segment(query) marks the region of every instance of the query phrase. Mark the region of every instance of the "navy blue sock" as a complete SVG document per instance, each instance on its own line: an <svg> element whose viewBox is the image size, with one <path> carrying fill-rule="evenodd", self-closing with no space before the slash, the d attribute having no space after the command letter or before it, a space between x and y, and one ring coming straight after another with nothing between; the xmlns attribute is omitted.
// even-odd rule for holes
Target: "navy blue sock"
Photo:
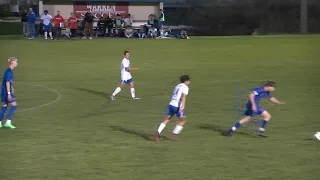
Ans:
<svg viewBox="0 0 320 180"><path fill-rule="evenodd" d="M7 108L7 106L2 106L2 107L0 111L0 121L2 121Z"/></svg>
<svg viewBox="0 0 320 180"><path fill-rule="evenodd" d="M13 115L17 108L17 106L12 106L10 109L8 114L7 117L8 120L11 120Z"/></svg>
<svg viewBox="0 0 320 180"><path fill-rule="evenodd" d="M227 131L227 134L229 134L233 132L241 126L242 125L238 122L234 124L234 126Z"/></svg>
<svg viewBox="0 0 320 180"><path fill-rule="evenodd" d="M262 120L261 124L261 128L263 128L264 129L268 122L269 121L263 120Z"/></svg>

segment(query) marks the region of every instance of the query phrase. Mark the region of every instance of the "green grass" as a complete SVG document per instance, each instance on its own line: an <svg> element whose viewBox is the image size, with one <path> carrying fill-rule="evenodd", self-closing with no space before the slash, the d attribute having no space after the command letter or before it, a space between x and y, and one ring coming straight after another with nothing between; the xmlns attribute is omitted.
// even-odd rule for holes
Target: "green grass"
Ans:
<svg viewBox="0 0 320 180"><path fill-rule="evenodd" d="M292 36L278 37L267 37L196 38L189 40L137 40L109 39L66 41L25 40L4 38L0 39L0 68L5 69L7 57L15 56L19 57L19 65L15 72L15 89L20 112L15 115L13 123L18 128L13 130L0 129L0 157L1 180L127 180L158 180L162 179L179 180L185 179L198 180L319 180L320 143L310 140L315 131L320 131L319 123L320 61L320 36ZM250 128L243 128L231 138L221 136L221 131L227 130L236 120L237 111L233 109L237 89L253 87L260 85L260 80L276 79L278 86L274 96L289 103L282 106L273 106L268 109L273 116L267 128L267 133L270 137L266 139L256 138ZM181 134L181 141L171 141L164 138L158 143L152 142L152 136L162 119L173 89L181 74L188 74L193 78L188 97L186 110L189 120ZM108 100L109 96L117 86L120 78L120 62L122 58L122 51L127 49L132 52L131 65L141 69L133 73L137 95L143 98L139 101L131 101L128 87L123 90L116 101ZM46 88L56 89L62 97L51 105L27 111L23 110L51 102L58 98L55 92ZM173 121L164 131L164 135L168 135L175 126Z"/></svg>

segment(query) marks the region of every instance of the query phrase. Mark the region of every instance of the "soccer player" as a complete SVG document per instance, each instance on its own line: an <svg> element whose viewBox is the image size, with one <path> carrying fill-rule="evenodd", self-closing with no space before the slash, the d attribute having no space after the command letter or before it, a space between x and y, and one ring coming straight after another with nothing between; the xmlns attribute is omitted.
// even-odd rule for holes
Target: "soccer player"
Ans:
<svg viewBox="0 0 320 180"><path fill-rule="evenodd" d="M138 68L134 68L130 67L130 63L129 58L130 54L129 51L124 51L124 57L121 64L121 81L119 87L116 88L111 97L112 100L115 100L115 96L119 93L124 86L125 84L129 84L131 93L132 99L137 100L141 99L137 97L136 98L135 93L134 84L130 71L134 71L138 70Z"/></svg>
<svg viewBox="0 0 320 180"><path fill-rule="evenodd" d="M272 97L271 92L275 90L275 85L277 84L273 81L267 81L263 86L255 88L253 90L249 95L249 99L246 105L246 110L244 113L244 117L236 123L235 123L233 127L228 130L224 135L231 136L233 132L237 130L242 124L249 122L253 115L260 115L264 118L263 119L261 123L261 127L257 130L259 130L259 136L266 137L268 137L264 135L266 124L270 121L271 117L270 113L261 107L259 105L260 100L264 99L268 99L272 102L276 104L285 104L285 102L281 102L274 97Z"/></svg>
<svg viewBox="0 0 320 180"><path fill-rule="evenodd" d="M41 19L43 23L43 30L45 31L44 33L45 39L47 39L48 33L49 31L50 38L53 39L52 33L51 28L52 30L51 19L52 21L52 16L48 14L48 10L45 10L44 13L44 15L42 15Z"/></svg>
<svg viewBox="0 0 320 180"><path fill-rule="evenodd" d="M8 60L9 66L5 71L2 79L1 96L2 101L2 105L0 113L0 128L3 127L1 122L7 109L8 104L12 105L7 115L7 120L4 126L5 127L13 129L16 127L12 125L11 121L14 113L17 108L17 104L14 95L14 89L12 85L13 77L13 69L17 67L18 63L17 62L17 58L13 57L10 57Z"/></svg>
<svg viewBox="0 0 320 180"><path fill-rule="evenodd" d="M180 81L181 83L177 85L174 89L172 97L168 107L168 112L164 119L160 125L157 131L154 135L155 141L158 142L160 134L165 127L167 123L169 123L171 118L175 115L179 118L179 120L174 130L173 131L173 135L177 135L182 131L183 127L186 122L185 117L186 117L184 111L186 103L186 95L187 97L189 91L190 79L188 75L184 75L180 77Z"/></svg>

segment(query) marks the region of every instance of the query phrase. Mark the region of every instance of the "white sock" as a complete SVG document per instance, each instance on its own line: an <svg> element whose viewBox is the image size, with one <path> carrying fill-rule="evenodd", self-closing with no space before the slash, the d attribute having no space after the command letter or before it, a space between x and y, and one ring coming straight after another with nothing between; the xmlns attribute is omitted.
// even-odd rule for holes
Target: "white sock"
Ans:
<svg viewBox="0 0 320 180"><path fill-rule="evenodd" d="M50 38L52 38L52 32L49 32Z"/></svg>
<svg viewBox="0 0 320 180"><path fill-rule="evenodd" d="M121 88L119 87L117 87L113 93L112 95L115 96L121 91Z"/></svg>
<svg viewBox="0 0 320 180"><path fill-rule="evenodd" d="M160 134L165 127L166 125L167 124L161 123L158 129L158 133Z"/></svg>
<svg viewBox="0 0 320 180"><path fill-rule="evenodd" d="M182 131L183 127L184 126L176 125L175 129L173 130L173 134L178 134Z"/></svg>
<svg viewBox="0 0 320 180"><path fill-rule="evenodd" d="M45 38L47 38L47 36L48 32L44 32Z"/></svg>
<svg viewBox="0 0 320 180"><path fill-rule="evenodd" d="M7 120L6 123L11 124L11 120Z"/></svg>
<svg viewBox="0 0 320 180"><path fill-rule="evenodd" d="M135 96L135 89L134 88L130 88L132 98L136 97Z"/></svg>

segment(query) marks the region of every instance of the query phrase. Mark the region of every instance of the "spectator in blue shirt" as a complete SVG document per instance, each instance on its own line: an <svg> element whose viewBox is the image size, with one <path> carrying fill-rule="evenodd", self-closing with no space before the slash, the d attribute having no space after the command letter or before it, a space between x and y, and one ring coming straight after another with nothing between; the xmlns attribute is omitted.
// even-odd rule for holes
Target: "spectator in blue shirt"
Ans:
<svg viewBox="0 0 320 180"><path fill-rule="evenodd" d="M33 8L29 8L29 11L27 15L27 28L28 36L29 38L27 39L34 39L36 31L35 30L36 15L35 14L32 9Z"/></svg>

